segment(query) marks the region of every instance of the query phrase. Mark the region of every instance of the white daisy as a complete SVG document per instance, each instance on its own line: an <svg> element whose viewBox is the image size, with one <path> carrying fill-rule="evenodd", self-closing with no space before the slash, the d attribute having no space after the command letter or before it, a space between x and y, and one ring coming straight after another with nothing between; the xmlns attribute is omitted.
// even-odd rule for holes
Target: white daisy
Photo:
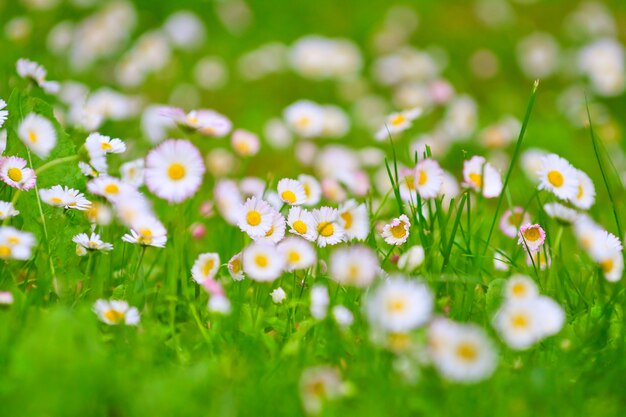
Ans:
<svg viewBox="0 0 626 417"><path fill-rule="evenodd" d="M117 178L108 176L101 176L90 180L87 184L87 188L89 192L95 195L103 197L112 202L114 202L121 198L125 198L129 195L136 193L136 190L130 185L123 182Z"/></svg>
<svg viewBox="0 0 626 417"><path fill-rule="evenodd" d="M220 265L220 261L219 254L215 253L204 253L199 255L194 264L191 271L194 281L202 285L206 281L214 278L218 270Z"/></svg>
<svg viewBox="0 0 626 417"><path fill-rule="evenodd" d="M242 267L242 253L240 252L231 257L228 263L228 269L231 276L233 280L238 281L242 281L245 277Z"/></svg>
<svg viewBox="0 0 626 417"><path fill-rule="evenodd" d="M28 190L34 187L36 182L36 175L34 170L30 168L26 168L27 162L22 158L14 156L0 158L0 179L8 185L21 190Z"/></svg>
<svg viewBox="0 0 626 417"><path fill-rule="evenodd" d="M419 245L416 245L411 247L407 250L399 257L398 262L398 268L407 272L411 272L415 270L420 267L423 263L425 258L425 253L423 247Z"/></svg>
<svg viewBox="0 0 626 417"><path fill-rule="evenodd" d="M237 185L234 181L222 179L218 181L215 186L213 192L214 199L218 210L221 216L231 225L236 225L239 219L239 215L240 207L244 204L242 196Z"/></svg>
<svg viewBox="0 0 626 417"><path fill-rule="evenodd" d="M121 140L117 138L112 139L108 136L102 135L100 133L94 132L89 135L86 140L85 146L89 154L92 159L109 153L122 153L126 151L126 144Z"/></svg>
<svg viewBox="0 0 626 417"><path fill-rule="evenodd" d="M285 259L278 251L276 246L267 243L255 242L246 247L242 253L243 263L243 269L246 275L256 281L262 282L273 281L281 275L285 266Z"/></svg>
<svg viewBox="0 0 626 417"><path fill-rule="evenodd" d="M519 229L523 224L527 224L531 222L530 215L521 207L514 207L510 210L507 210L503 215L500 221L500 230L507 236L513 238L517 236Z"/></svg>
<svg viewBox="0 0 626 417"><path fill-rule="evenodd" d="M519 239L517 244L525 246L530 252L538 252L541 246L544 243L546 235L545 232L541 226L537 224L527 224L522 226L521 226L518 232Z"/></svg>
<svg viewBox="0 0 626 417"><path fill-rule="evenodd" d="M290 232L298 235L312 242L316 241L318 236L317 225L312 213L307 210L300 207L291 207L287 219L287 223L290 227Z"/></svg>
<svg viewBox="0 0 626 417"><path fill-rule="evenodd" d="M328 308L330 301L328 290L326 286L320 284L316 284L311 287L310 296L310 311L312 316L317 320L323 320L327 315Z"/></svg>
<svg viewBox="0 0 626 417"><path fill-rule="evenodd" d="M619 281L622 277L624 269L624 261L623 254L621 250L612 250L607 252L601 256L598 256L597 260L600 267L606 280L610 282L615 282Z"/></svg>
<svg viewBox="0 0 626 417"><path fill-rule="evenodd" d="M181 126L188 129L199 133L206 136L217 137L222 137L228 134L232 127L232 123L227 117L212 110L204 109L190 111L187 115L182 109L169 107L165 107L160 110L162 115L173 120Z"/></svg>
<svg viewBox="0 0 626 417"><path fill-rule="evenodd" d="M301 174L297 178L303 186L306 198L304 205L308 206L312 206L316 205L320 202L322 193L321 186L319 182L315 177L309 175Z"/></svg>
<svg viewBox="0 0 626 417"><path fill-rule="evenodd" d="M94 233L88 236L85 232L72 237L72 241L82 248L91 251L109 251L113 250L113 245L107 242L103 242L98 234Z"/></svg>
<svg viewBox="0 0 626 417"><path fill-rule="evenodd" d="M313 209L312 213L316 223L316 229L318 234L317 239L317 245L320 247L324 247L328 245L335 245L345 240L346 236L343 228L340 224L338 209L324 206L318 209Z"/></svg>
<svg viewBox="0 0 626 417"><path fill-rule="evenodd" d="M580 209L586 210L590 208L594 203L596 194L594 185L591 179L587 174L580 170L576 170L576 177L578 184L577 192L575 196L569 200L573 205Z"/></svg>
<svg viewBox="0 0 626 417"><path fill-rule="evenodd" d="M340 205L338 210L340 219L340 223L345 232L347 240L365 240L369 234L370 228L370 222L367 208L365 204L358 204L355 200L351 199Z"/></svg>
<svg viewBox="0 0 626 417"><path fill-rule="evenodd" d="M324 127L324 117L323 108L319 105L313 102L306 100L301 100L292 104L285 109L283 114L286 123L291 130L298 135L305 138L311 138L321 135Z"/></svg>
<svg viewBox="0 0 626 417"><path fill-rule="evenodd" d="M566 224L571 224L575 222L579 214L576 210L570 208L563 205L559 203L553 202L555 203L548 203L543 206L544 210L548 215L550 217L555 219L561 223Z"/></svg>
<svg viewBox="0 0 626 417"><path fill-rule="evenodd" d="M97 202L93 202L90 207L86 212L86 216L90 223L99 225L106 226L110 224L113 218L113 213L110 207L103 203Z"/></svg>
<svg viewBox="0 0 626 417"><path fill-rule="evenodd" d="M464 185L471 188L476 191L481 193L486 198L494 198L500 195L503 185L500 173L493 167L490 163L486 162L485 158L480 156L475 156L464 162L463 174L464 180Z"/></svg>
<svg viewBox="0 0 626 417"><path fill-rule="evenodd" d="M304 203L307 199L307 197L303 185L297 180L282 178L278 183L277 188L278 194L280 198L283 202L292 206L296 205L300 205Z"/></svg>
<svg viewBox="0 0 626 417"><path fill-rule="evenodd" d="M572 167L568 161L555 154L551 154L541 158L541 167L538 173L540 180L539 189L544 189L550 191L562 200L575 200L578 192L579 178L576 169Z"/></svg>
<svg viewBox="0 0 626 417"><path fill-rule="evenodd" d="M231 145L233 149L239 156L246 157L253 156L257 154L260 148L260 143L258 135L243 129L236 129L233 133L231 139Z"/></svg>
<svg viewBox="0 0 626 417"><path fill-rule="evenodd" d="M262 236L257 236L253 237L254 240L259 241L265 241L276 244L280 242L284 238L285 234L286 227L286 223L285 219L281 213L276 210L275 209L272 218L272 223L270 229Z"/></svg>
<svg viewBox="0 0 626 417"><path fill-rule="evenodd" d="M179 203L193 196L200 187L205 169L202 156L196 147L190 142L186 140L177 140L171 139L162 143L147 154L145 166L145 181L149 190L159 197L173 203Z"/></svg>
<svg viewBox="0 0 626 417"><path fill-rule="evenodd" d="M415 175L413 181L414 186L421 198L428 199L434 198L438 196L441 190L443 182L443 171L437 162L431 159L424 159L417 164L415 168Z"/></svg>
<svg viewBox="0 0 626 417"><path fill-rule="evenodd" d="M270 294L272 301L276 304L281 304L287 297L287 295L283 288L279 287L273 290Z"/></svg>
<svg viewBox="0 0 626 417"><path fill-rule="evenodd" d="M47 72L44 67L37 63L26 59L22 58L17 61L16 67L18 75L23 78L27 78L32 80L46 92L50 94L54 94L58 93L60 89L60 85L58 82L46 80Z"/></svg>
<svg viewBox="0 0 626 417"><path fill-rule="evenodd" d="M145 160L142 158L134 160L125 163L120 166L121 180L135 187L141 187L144 183L144 176Z"/></svg>
<svg viewBox="0 0 626 417"><path fill-rule="evenodd" d="M395 218L389 223L384 226L381 235L387 244L398 246L404 244L407 240L409 236L409 229L411 225L410 221L406 215L402 214L399 218Z"/></svg>
<svg viewBox="0 0 626 417"><path fill-rule="evenodd" d="M134 307L130 307L126 301L113 300L107 301L108 300L98 299L94 305L93 310L101 321L109 325L117 325L122 323L126 325L137 326L140 320L139 311Z"/></svg>
<svg viewBox="0 0 626 417"><path fill-rule="evenodd" d="M113 201L113 207L117 216L124 225L131 227L135 221L147 217L153 217L153 211L149 200L142 194L136 191L130 192L123 195L123 198L118 198Z"/></svg>
<svg viewBox="0 0 626 417"><path fill-rule="evenodd" d="M366 287L370 285L378 275L380 271L380 266L378 258L375 252L367 246L361 245L337 248L332 252L330 257L329 274L332 279L343 285L350 285L358 287Z"/></svg>
<svg viewBox="0 0 626 417"><path fill-rule="evenodd" d="M36 242L34 235L28 232L22 232L10 226L0 226L0 259L5 259L26 260L31 257L32 249Z"/></svg>
<svg viewBox="0 0 626 417"><path fill-rule="evenodd" d="M430 318L433 310L434 298L428 287L422 282L397 275L386 280L366 297L364 308L369 322L373 327L389 332L400 333L407 332L425 324Z"/></svg>
<svg viewBox="0 0 626 417"><path fill-rule="evenodd" d="M42 201L52 206L59 207L63 207L66 209L87 210L91 207L91 202L85 198L83 194L77 190L59 185L55 185L49 189L40 189L39 192Z"/></svg>
<svg viewBox="0 0 626 417"><path fill-rule="evenodd" d="M521 274L517 274L510 277L505 284L504 295L507 300L519 301L536 297L538 294L538 288L535 282L529 277Z"/></svg>
<svg viewBox="0 0 626 417"><path fill-rule="evenodd" d="M390 135L402 132L408 129L412 126L412 121L421 115L422 110L418 108L412 108L414 109L407 110L389 115L386 120L383 126L376 132L375 136L378 141L383 141Z"/></svg>
<svg viewBox="0 0 626 417"><path fill-rule="evenodd" d="M273 224L276 210L265 201L254 196L250 198L239 208L237 216L237 224L241 230L245 232L251 237L263 237L269 232Z"/></svg>
<svg viewBox="0 0 626 417"><path fill-rule="evenodd" d="M305 269L312 267L315 263L317 259L316 253L314 247L307 241L297 237L294 236L286 238L279 243L277 247L278 252L282 255L285 261L285 271L291 271Z"/></svg>
<svg viewBox="0 0 626 417"><path fill-rule="evenodd" d="M19 215L19 211L15 209L12 202L0 201L0 220L3 220Z"/></svg>
<svg viewBox="0 0 626 417"><path fill-rule="evenodd" d="M132 224L130 234L125 234L122 238L123 241L144 246L164 247L167 241L167 231L163 225L155 217L143 217L138 219Z"/></svg>
<svg viewBox="0 0 626 417"><path fill-rule="evenodd" d="M57 133L52 123L46 118L35 113L30 113L23 119L18 128L18 136L23 143L38 156L42 159L46 159L52 150L56 146L57 140Z"/></svg>

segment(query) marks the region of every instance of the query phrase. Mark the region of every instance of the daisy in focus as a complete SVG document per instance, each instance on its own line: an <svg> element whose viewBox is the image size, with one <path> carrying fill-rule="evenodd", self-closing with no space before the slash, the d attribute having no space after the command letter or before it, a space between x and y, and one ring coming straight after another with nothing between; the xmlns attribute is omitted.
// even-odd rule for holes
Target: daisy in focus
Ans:
<svg viewBox="0 0 626 417"><path fill-rule="evenodd" d="M289 225L291 233L298 235L309 241L314 242L318 239L317 225L315 219L312 213L305 209L298 207L292 207L289 211L287 219L287 224Z"/></svg>
<svg viewBox="0 0 626 417"><path fill-rule="evenodd" d="M277 188L280 199L285 203L291 205L291 206L303 204L307 199L305 191L303 185L299 181L286 178L282 178L278 183Z"/></svg>
<svg viewBox="0 0 626 417"><path fill-rule="evenodd" d="M111 243L103 242L99 235L95 233L89 235L85 233L81 233L73 237L72 241L77 244L76 254L80 256L86 255L88 251L109 251L113 250L113 246Z"/></svg>
<svg viewBox="0 0 626 417"><path fill-rule="evenodd" d="M130 233L125 234L122 238L123 241L134 244L138 244L144 246L152 246L161 248L165 247L167 240L167 231L161 222L155 218L150 216L148 217L141 217L135 220L131 226Z"/></svg>
<svg viewBox="0 0 626 417"><path fill-rule="evenodd" d="M409 229L411 224L407 216L403 214L398 218L393 219L390 223L385 224L381 235L387 244L399 246L405 243L409 236Z"/></svg>
<svg viewBox="0 0 626 417"><path fill-rule="evenodd" d="M40 198L47 204L57 207L62 207L66 209L87 210L91 207L91 202L84 197L84 195L77 190L59 185L55 185L49 189L39 189Z"/></svg>
<svg viewBox="0 0 626 417"><path fill-rule="evenodd" d="M0 179L8 185L14 188L25 191L34 187L36 182L36 175L34 170L30 168L26 168L27 162L22 158L14 156L0 158Z"/></svg>
<svg viewBox="0 0 626 417"><path fill-rule="evenodd" d="M190 141L173 139L163 142L147 154L145 165L145 181L149 190L157 196L172 203L179 203L193 196L200 187L205 169L202 156L196 147Z"/></svg>
<svg viewBox="0 0 626 417"><path fill-rule="evenodd" d="M540 180L539 189L550 191L561 200L575 200L578 193L579 178L576 169L572 167L568 161L555 154L552 154L541 157L541 166L538 173Z"/></svg>
<svg viewBox="0 0 626 417"><path fill-rule="evenodd" d="M536 224L527 224L520 227L518 233L519 239L518 244L526 247L529 252L538 252L540 248L543 244L545 240L545 232L540 225Z"/></svg>
<svg viewBox="0 0 626 417"><path fill-rule="evenodd" d="M263 237L269 232L272 227L276 210L265 201L252 196L240 207L237 216L237 224L241 230L245 232L252 238Z"/></svg>
<svg viewBox="0 0 626 417"><path fill-rule="evenodd" d="M124 324L130 326L134 326L139 325L140 317L138 309L134 307L130 307L126 301L114 300L108 300L98 299L93 307L93 310L101 321L108 325L113 325Z"/></svg>
<svg viewBox="0 0 626 417"><path fill-rule="evenodd" d="M324 247L328 245L335 245L345 240L346 235L344 230L340 223L340 219L338 210L334 208L324 206L318 209L314 209L312 213L316 223L317 237L317 245L320 247Z"/></svg>

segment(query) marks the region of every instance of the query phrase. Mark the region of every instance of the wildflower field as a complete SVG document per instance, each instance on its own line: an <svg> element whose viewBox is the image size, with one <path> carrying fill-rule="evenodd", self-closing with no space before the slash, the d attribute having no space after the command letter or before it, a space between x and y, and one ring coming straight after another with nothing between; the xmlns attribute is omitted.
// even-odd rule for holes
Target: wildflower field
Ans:
<svg viewBox="0 0 626 417"><path fill-rule="evenodd" d="M626 231L626 3L621 0L421 0L393 1L179 0L0 0L0 416L455 416L626 416L626 343L623 239Z"/></svg>

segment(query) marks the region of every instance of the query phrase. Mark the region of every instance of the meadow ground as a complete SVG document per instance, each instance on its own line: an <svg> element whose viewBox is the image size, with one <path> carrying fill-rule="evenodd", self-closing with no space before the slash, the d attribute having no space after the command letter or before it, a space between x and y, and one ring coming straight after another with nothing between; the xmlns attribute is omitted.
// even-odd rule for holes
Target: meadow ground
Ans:
<svg viewBox="0 0 626 417"><path fill-rule="evenodd" d="M510 0L319 1L0 0L0 416L399 416L622 416L626 413L623 255L626 221L624 118L626 110L626 4L622 1Z"/></svg>

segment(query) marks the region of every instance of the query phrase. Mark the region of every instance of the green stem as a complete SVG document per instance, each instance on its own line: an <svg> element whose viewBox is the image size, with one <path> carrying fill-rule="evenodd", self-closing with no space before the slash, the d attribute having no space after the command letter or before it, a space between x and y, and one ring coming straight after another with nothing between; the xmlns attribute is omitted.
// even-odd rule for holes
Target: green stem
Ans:
<svg viewBox="0 0 626 417"><path fill-rule="evenodd" d="M55 159L46 163L35 170L35 173L38 175L55 166L63 163L68 162L74 161L79 159L79 155L73 155L69 156ZM30 160L30 156L29 154L29 158ZM32 162L31 165L32 167Z"/></svg>

